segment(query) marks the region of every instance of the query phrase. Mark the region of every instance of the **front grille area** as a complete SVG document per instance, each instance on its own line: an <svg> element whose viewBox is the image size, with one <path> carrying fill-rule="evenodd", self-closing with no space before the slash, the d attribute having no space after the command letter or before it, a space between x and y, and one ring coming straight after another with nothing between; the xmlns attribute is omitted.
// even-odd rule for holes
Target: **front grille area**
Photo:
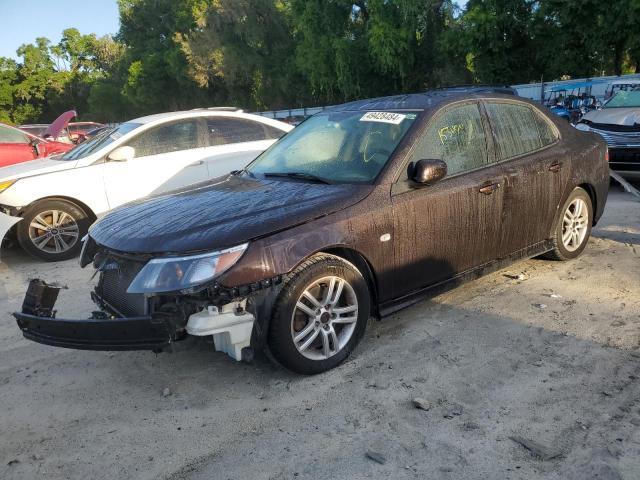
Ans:
<svg viewBox="0 0 640 480"><path fill-rule="evenodd" d="M128 317L142 316L147 314L147 300L143 294L131 294L127 293L127 289L137 274L145 264L120 258L109 257L103 265L96 292L100 299L117 311L112 313L118 313Z"/></svg>
<svg viewBox="0 0 640 480"><path fill-rule="evenodd" d="M615 171L616 170L631 172L640 172L640 148L630 149L609 149L609 164L611 169Z"/></svg>

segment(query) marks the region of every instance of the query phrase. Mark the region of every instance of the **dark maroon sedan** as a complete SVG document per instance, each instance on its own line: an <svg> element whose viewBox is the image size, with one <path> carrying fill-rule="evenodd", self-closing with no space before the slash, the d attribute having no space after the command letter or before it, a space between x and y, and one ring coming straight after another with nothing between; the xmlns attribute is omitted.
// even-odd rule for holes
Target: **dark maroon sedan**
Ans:
<svg viewBox="0 0 640 480"><path fill-rule="evenodd" d="M291 370L307 374L322 372L343 362L361 338L370 317L384 317L428 295L521 259L539 255L565 261L579 256L605 206L609 181L605 142L595 134L579 132L531 102L508 95L457 89L360 101L331 108L303 122L254 161L246 169L188 189L134 203L114 211L92 226L81 257L82 265L92 264L99 272L99 283L91 295L101 310L86 320L57 319L53 309L58 288L33 280L17 322L27 338L43 343L71 348L116 350L139 349L160 350L189 335L213 337L215 348L237 359L249 359L256 348L267 347L278 361Z"/></svg>

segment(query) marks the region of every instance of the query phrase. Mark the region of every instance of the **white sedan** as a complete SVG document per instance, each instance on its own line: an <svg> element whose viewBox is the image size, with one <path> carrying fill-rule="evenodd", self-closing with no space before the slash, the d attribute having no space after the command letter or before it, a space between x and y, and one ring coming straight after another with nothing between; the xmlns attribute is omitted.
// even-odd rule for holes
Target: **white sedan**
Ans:
<svg viewBox="0 0 640 480"><path fill-rule="evenodd" d="M220 176L242 168L293 127L284 123L232 109L223 108L164 113L135 119L108 130L64 154L14 165L0 169L0 241L15 223L17 240L24 250L38 258L53 261L71 258L79 252L82 238L93 221L102 214L122 204L150 195L165 192Z"/></svg>

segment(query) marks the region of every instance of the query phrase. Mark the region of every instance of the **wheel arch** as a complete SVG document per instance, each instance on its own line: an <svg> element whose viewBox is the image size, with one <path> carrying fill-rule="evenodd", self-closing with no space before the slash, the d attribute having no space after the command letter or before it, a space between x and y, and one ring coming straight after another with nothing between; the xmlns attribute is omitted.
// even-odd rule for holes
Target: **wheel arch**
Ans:
<svg viewBox="0 0 640 480"><path fill-rule="evenodd" d="M28 205L20 209L21 213L35 205L40 202L54 200L61 200L66 201L75 205L83 210L91 220L91 223L93 223L97 220L97 216L89 206L85 203L75 198L59 195L55 195L53 196L43 197L36 200L32 202Z"/></svg>
<svg viewBox="0 0 640 480"><path fill-rule="evenodd" d="M371 293L371 311L374 316L379 316L378 305L378 285L375 271L371 263L364 254L350 247L344 246L335 246L324 248L314 254L323 253L337 256L353 264L361 273L365 279Z"/></svg>
<svg viewBox="0 0 640 480"><path fill-rule="evenodd" d="M576 188L581 188L586 191L589 196L592 203L592 213L593 211L592 225L596 225L596 214L597 210L598 202L597 196L595 188L592 184L586 182L577 185Z"/></svg>

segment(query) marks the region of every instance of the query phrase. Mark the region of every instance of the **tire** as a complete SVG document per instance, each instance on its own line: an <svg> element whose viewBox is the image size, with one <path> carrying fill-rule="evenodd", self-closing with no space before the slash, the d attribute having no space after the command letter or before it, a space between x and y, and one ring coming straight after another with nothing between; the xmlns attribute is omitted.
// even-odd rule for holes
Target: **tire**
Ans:
<svg viewBox="0 0 640 480"><path fill-rule="evenodd" d="M91 221L87 213L80 207L68 201L53 199L38 202L27 208L23 213L23 220L17 224L17 236L18 242L23 249L33 257L50 262L71 259L79 254L82 244L81 239L87 234Z"/></svg>
<svg viewBox="0 0 640 480"><path fill-rule="evenodd" d="M546 258L554 260L565 261L577 258L584 250L588 242L590 235L593 222L593 208L590 196L584 189L577 187L571 193L561 209L559 218L556 223L552 238L553 248L543 256ZM572 218L576 212L577 205L582 205L582 209L579 214L580 220L576 223L571 224ZM574 229L574 235L570 234L568 229ZM566 235L571 235L568 242Z"/></svg>
<svg viewBox="0 0 640 480"><path fill-rule="evenodd" d="M268 334L268 346L271 353L276 360L288 369L301 374L316 374L332 369L344 361L362 338L369 318L371 298L367 283L356 267L352 264L339 257L327 254L316 254L304 262L286 278L274 306ZM324 302L329 290L334 298ZM295 343L294 336L303 336ZM316 299L314 304L309 295Z"/></svg>

